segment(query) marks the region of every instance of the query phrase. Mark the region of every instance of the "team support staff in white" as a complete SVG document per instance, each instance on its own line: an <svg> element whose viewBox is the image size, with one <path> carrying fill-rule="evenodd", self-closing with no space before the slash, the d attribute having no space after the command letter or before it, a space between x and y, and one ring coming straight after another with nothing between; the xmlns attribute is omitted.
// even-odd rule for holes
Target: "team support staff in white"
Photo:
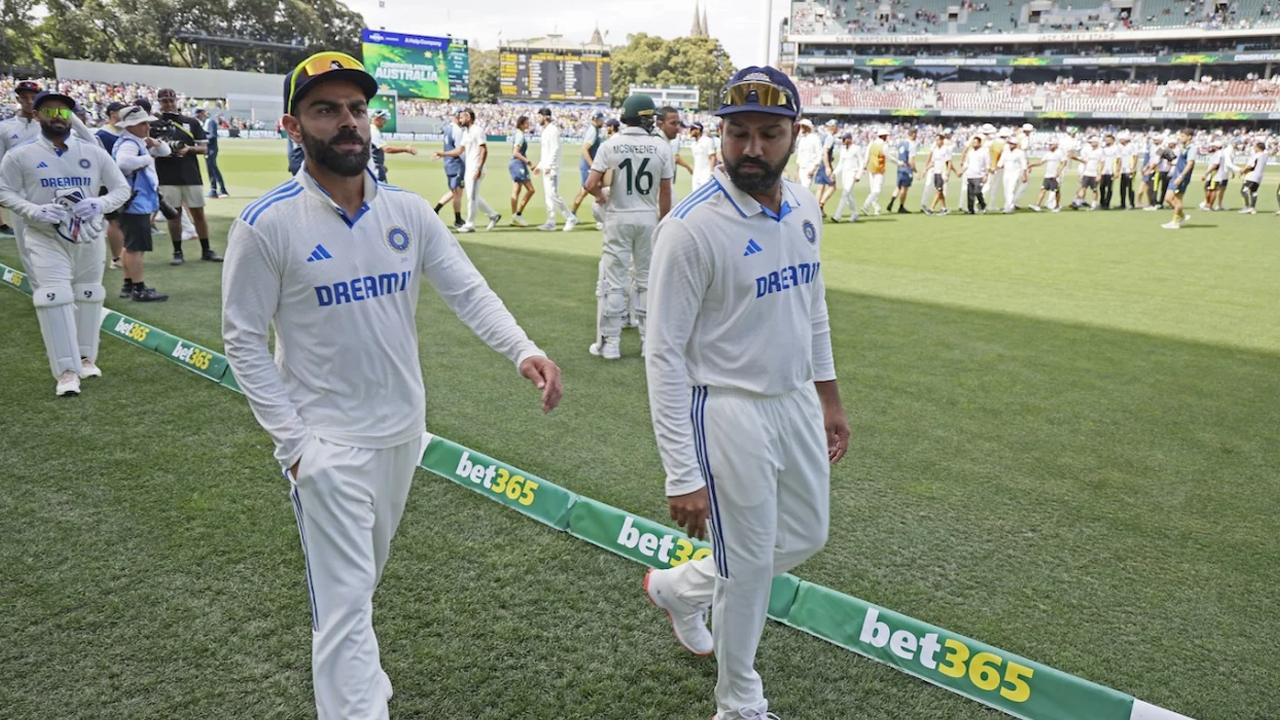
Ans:
<svg viewBox="0 0 1280 720"><path fill-rule="evenodd" d="M464 187L466 195L467 211L464 224L455 231L462 233L476 232L475 221L481 211L488 217L487 230L492 230L501 219L501 215L491 208L481 194L481 184L485 175L484 171L488 156L488 152L485 129L476 120L475 112L467 107L458 113L458 122L465 129L466 133L460 146L451 151L439 151L434 155L438 158L460 156L464 157L465 173Z"/></svg>
<svg viewBox="0 0 1280 720"><path fill-rule="evenodd" d="M295 177L248 206L231 227L223 283L223 333L228 359L255 415L274 442L276 458L287 471L305 555L313 615L312 667L318 720L387 719L391 685L380 664L371 605L424 443L424 393L415 320L420 276L428 280L449 307L488 345L507 357L541 390L543 411L554 409L561 396L560 372L526 336L427 203L419 196L377 182L368 169L370 134L367 101L376 94L377 84L354 57L327 51L308 58L294 70L283 123L291 138L305 149L306 163ZM268 349L269 326L276 330L275 362Z"/></svg>
<svg viewBox="0 0 1280 720"><path fill-rule="evenodd" d="M670 614L679 641L696 654L715 652L718 664L717 720L772 717L753 663L766 616L771 578L798 565L825 545L829 516L829 467L846 453L849 429L836 384L820 259L821 216L812 194L782 178L797 134L798 94L789 77L770 67L748 67L738 72L726 87L718 115L724 119L724 170L715 172L708 192L687 197L660 225L654 242L647 364L650 403L658 445L667 474L666 487L672 519L699 538L708 526L713 556L645 576L648 598ZM703 617L708 602L713 605L714 625L709 638Z"/></svg>
<svg viewBox="0 0 1280 720"><path fill-rule="evenodd" d="M547 217L546 222L537 229L545 231L556 231L555 217L558 209L568 225L573 214L568 204L558 193L558 186L561 147L560 130L552 119L552 114L550 108L542 108L537 111L542 128L540 138L540 158L533 168L534 175L543 175L543 188Z"/></svg>
<svg viewBox="0 0 1280 720"><path fill-rule="evenodd" d="M609 360L620 359L620 337L627 312L629 268L634 268L635 299L633 309L641 340L642 354L646 335L646 308L653 234L658 223L670 210L673 163L666 140L651 134L655 121L655 104L649 95L633 94L622 105L623 130L603 143L595 154L585 187L605 210L603 248L599 271L596 339L589 352ZM604 193L604 178L611 172L610 193Z"/></svg>
<svg viewBox="0 0 1280 720"><path fill-rule="evenodd" d="M713 170L717 163L716 152L716 144L713 138L705 133L702 123L696 122L690 126L690 133L692 141L690 147L693 158L692 183L692 189L696 191L711 180Z"/></svg>
<svg viewBox="0 0 1280 720"><path fill-rule="evenodd" d="M35 97L33 107L40 126L40 136L7 152L0 164L0 203L20 218L24 225L24 241L19 250L33 288L33 299L52 374L57 380L56 395L79 395L81 378L102 375L95 363L99 344L100 313L106 294L103 286L105 214L128 200L130 189L123 175L100 144L71 137L74 99L45 91ZM107 187L107 194L98 198L99 187Z"/></svg>

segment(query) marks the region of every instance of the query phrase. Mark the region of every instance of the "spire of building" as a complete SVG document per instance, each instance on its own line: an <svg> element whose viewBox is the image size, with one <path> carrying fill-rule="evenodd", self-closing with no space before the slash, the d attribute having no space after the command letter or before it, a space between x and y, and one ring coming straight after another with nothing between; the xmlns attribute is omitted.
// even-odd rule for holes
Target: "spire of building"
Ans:
<svg viewBox="0 0 1280 720"><path fill-rule="evenodd" d="M589 45L602 46L604 43L598 24L598 22L589 41Z"/></svg>
<svg viewBox="0 0 1280 720"><path fill-rule="evenodd" d="M702 26L701 14L697 3L695 3L695 9L693 23L690 33L690 37L705 37L705 32Z"/></svg>
<svg viewBox="0 0 1280 720"><path fill-rule="evenodd" d="M702 36L706 37L710 37L709 31L709 27L707 19L707 9L704 5L702 13L702 20L701 24Z"/></svg>

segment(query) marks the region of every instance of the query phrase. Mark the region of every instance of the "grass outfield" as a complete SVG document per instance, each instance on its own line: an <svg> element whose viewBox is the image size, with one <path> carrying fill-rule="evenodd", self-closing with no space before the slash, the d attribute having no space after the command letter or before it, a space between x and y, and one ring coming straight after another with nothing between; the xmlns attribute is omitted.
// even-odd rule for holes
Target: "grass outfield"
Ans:
<svg viewBox="0 0 1280 720"><path fill-rule="evenodd" d="M1275 591L1280 585L1280 460L1280 255L1269 179L1264 217L1196 213L1182 232L1161 231L1167 213L1128 212L970 217L881 216L856 225L825 226L824 261L842 391L854 430L850 457L833 472L831 544L796 574L1203 720L1272 719L1280 702ZM106 374L76 400L55 399L31 305L16 292L0 292L0 464L0 515L4 520L0 560L0 716L18 718L303 718L312 716L308 610L302 557L285 485L243 398L181 371L162 359L106 338L100 361ZM713 710L714 661L687 656L640 591L641 569L421 471L375 604L384 665L395 683L394 716L458 719L706 719ZM586 225L571 235L504 228L465 237L466 250L531 334L565 370L566 401L551 417L540 416L534 391L452 317L433 293L424 292L419 317L430 430L599 500L661 521L667 518L636 339L628 334L621 363L589 358L600 235ZM1003 715L776 624L766 630L758 664L774 709L786 720L995 718ZM167 304L142 305L111 299L107 306L219 350L219 266L167 267L167 243L159 235L146 280L173 296ZM281 143L225 142L220 159L234 197L211 203L216 248L239 208L285 179ZM394 155L390 180L435 200L444 189L438 162ZM501 162L486 183L489 202L505 211L509 185ZM0 262L19 265L12 240L0 242ZM540 193L526 219L543 221ZM561 189L570 200L578 179L571 172ZM105 284L114 292L121 273L109 270Z"/></svg>

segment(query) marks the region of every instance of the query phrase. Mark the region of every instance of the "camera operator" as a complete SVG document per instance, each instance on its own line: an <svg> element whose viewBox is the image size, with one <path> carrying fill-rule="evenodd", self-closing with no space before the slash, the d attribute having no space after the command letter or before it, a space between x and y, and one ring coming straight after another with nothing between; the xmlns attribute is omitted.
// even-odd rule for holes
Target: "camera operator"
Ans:
<svg viewBox="0 0 1280 720"><path fill-rule="evenodd" d="M208 227L204 212L203 180L197 156L207 154L206 135L198 119L180 114L176 91L166 88L159 91L157 95L161 112L158 120L152 123L150 129L151 137L169 145L171 152L168 156L156 158L156 169L160 184L161 211L165 216L174 250L171 265L183 265L181 208L185 206L190 212L201 246L201 260L221 263L223 258L211 249L208 240Z"/></svg>

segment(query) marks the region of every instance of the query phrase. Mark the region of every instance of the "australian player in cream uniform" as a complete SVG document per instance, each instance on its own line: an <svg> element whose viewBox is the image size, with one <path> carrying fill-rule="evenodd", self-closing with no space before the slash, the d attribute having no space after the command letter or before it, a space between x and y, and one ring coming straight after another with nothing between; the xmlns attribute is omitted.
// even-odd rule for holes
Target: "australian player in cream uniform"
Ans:
<svg viewBox="0 0 1280 720"><path fill-rule="evenodd" d="M717 162L717 150L715 140L706 134L701 123L692 123L690 132L692 140L690 144L691 153L693 157L692 184L692 189L697 190L710 181L713 169Z"/></svg>
<svg viewBox="0 0 1280 720"><path fill-rule="evenodd" d="M765 620L772 577L796 567L826 544L830 464L845 454L849 432L836 385L820 260L821 215L813 195L797 184L782 179L797 134L798 94L789 77L773 68L747 67L730 79L717 114L724 118L724 169L714 173L709 192L688 197L660 224L654 243L647 371L651 409L673 520L698 537L708 522L713 556L647 575L645 585L649 598L670 615L679 640L695 654L715 652L718 668L716 720L772 717L753 663ZM713 629L709 638L703 615L708 604L713 605Z"/></svg>
<svg viewBox="0 0 1280 720"><path fill-rule="evenodd" d="M657 222L669 212L674 165L667 141L651 134L655 119L655 106L649 95L635 94L624 100L622 120L626 127L603 144L595 155L585 187L605 210L603 250L599 271L596 339L590 348L591 353L612 361L620 358L620 336L627 313L629 268L634 267L635 300L633 308L643 347L646 333L646 308L652 238ZM612 173L608 195L602 190L606 173Z"/></svg>
<svg viewBox="0 0 1280 720"><path fill-rule="evenodd" d="M22 242L18 248L33 288L33 301L58 395L79 395L81 378L102 375L96 364L102 306L106 295L103 287L105 222L104 213L115 210L129 198L129 185L109 154L96 142L86 142L72 135L74 101L70 97L46 92L37 95L33 103L41 134L8 151L0 162L0 201L22 224ZM108 194L98 197L99 187L107 187Z"/></svg>
<svg viewBox="0 0 1280 720"><path fill-rule="evenodd" d="M352 57L328 51L306 59L293 73L283 126L307 154L304 166L295 177L246 207L231 227L223 276L223 333L228 361L254 413L275 444L275 458L286 471L305 554L313 617L312 665L318 720L387 719L391 685L381 665L372 623L372 602L424 443L424 392L415 319L421 277L426 279L461 320L541 389L543 411L554 409L560 397L560 372L530 341L430 207L420 196L378 183L368 168L369 128L367 100L376 94L377 84ZM267 345L272 326L277 340L274 362Z"/></svg>
<svg viewBox="0 0 1280 720"><path fill-rule="evenodd" d="M558 193L558 183L561 147L560 128L553 122L550 108L541 108L538 112L538 117L542 127L539 146L540 150L539 160L532 168L535 175L541 174L543 179L543 189L546 206L547 220L537 229L545 231L556 231L555 217L557 209L565 219L566 225L577 222L568 204Z"/></svg>

